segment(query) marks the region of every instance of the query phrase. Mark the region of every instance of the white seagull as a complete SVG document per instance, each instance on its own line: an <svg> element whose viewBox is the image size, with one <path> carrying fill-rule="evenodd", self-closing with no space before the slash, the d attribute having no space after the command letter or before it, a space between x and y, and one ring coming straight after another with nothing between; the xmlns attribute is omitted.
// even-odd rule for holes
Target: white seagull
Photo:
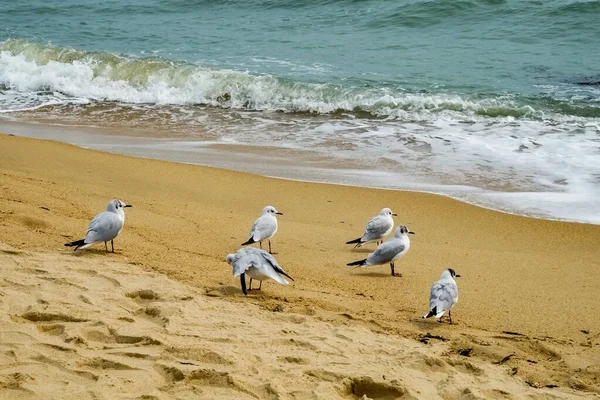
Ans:
<svg viewBox="0 0 600 400"><path fill-rule="evenodd" d="M372 241L376 241L378 246L380 240L383 241L383 238L390 234L394 226L393 216L398 216L388 208L383 208L379 214L371 219L368 223L365 231L361 237L351 241L346 242L346 244L356 244L355 247L360 247L364 244Z"/></svg>
<svg viewBox="0 0 600 400"><path fill-rule="evenodd" d="M430 296L430 311L422 318L429 318L434 316L440 320L438 321L442 323L441 319L447 310L450 323L452 325L452 320L450 310L458 302L458 287L453 277L461 277L451 268L445 270L442 274L440 279L432 285Z"/></svg>
<svg viewBox="0 0 600 400"><path fill-rule="evenodd" d="M249 239L244 243L242 243L242 246L258 242L261 249L262 249L262 241L268 240L269 246L269 253L271 253L271 244L270 240L275 234L277 232L278 226L276 215L284 215L271 206L266 206L262 211L260 216L254 223L251 230Z"/></svg>
<svg viewBox="0 0 600 400"><path fill-rule="evenodd" d="M364 267L372 265L378 265L390 263L391 271L392 276L402 277L400 273L396 274L394 268L394 262L408 252L410 245L410 240L407 234L414 234L414 232L409 231L406 226L398 226L394 234L394 237L379 245L374 252L370 253L366 259L361 260L347 264L349 266L357 266Z"/></svg>
<svg viewBox="0 0 600 400"><path fill-rule="evenodd" d="M242 292L246 295L248 291L252 290L252 280L255 279L261 282L258 290L261 289L263 280L271 279L276 281L281 284L288 284L287 280L280 275L283 275L294 281L282 268L271 254L263 250L252 247L240 248L235 254L227 255L226 260L233 268L233 277L240 277ZM249 290L246 289L245 274L250 277Z"/></svg>
<svg viewBox="0 0 600 400"><path fill-rule="evenodd" d="M113 241L120 233L124 225L125 217L124 208L132 206L120 200L116 199L110 201L105 211L95 216L91 222L87 231L84 239L64 244L70 247L75 246L75 250L82 250L87 248L96 243L103 242L108 253L107 242L111 242L112 251L114 254L114 245Z"/></svg>

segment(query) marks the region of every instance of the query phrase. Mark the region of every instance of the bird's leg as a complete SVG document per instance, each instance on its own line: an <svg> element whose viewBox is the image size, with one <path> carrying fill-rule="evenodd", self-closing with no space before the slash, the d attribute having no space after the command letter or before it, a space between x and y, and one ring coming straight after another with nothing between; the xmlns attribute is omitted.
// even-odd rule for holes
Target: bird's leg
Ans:
<svg viewBox="0 0 600 400"><path fill-rule="evenodd" d="M106 252L108 252L107 243L105 240L105 246Z"/></svg>
<svg viewBox="0 0 600 400"><path fill-rule="evenodd" d="M258 281L260 282L258 290L261 290L262 285L262 281Z"/></svg>
<svg viewBox="0 0 600 400"><path fill-rule="evenodd" d="M260 249L262 250L262 242L259 242Z"/></svg>
<svg viewBox="0 0 600 400"><path fill-rule="evenodd" d="M114 253L114 243L112 239L111 242L112 253Z"/></svg>
<svg viewBox="0 0 600 400"><path fill-rule="evenodd" d="M394 271L395 266L394 263L390 263L391 271L392 276L401 277L402 277L402 274L400 273L395 273L395 269Z"/></svg>
<svg viewBox="0 0 600 400"><path fill-rule="evenodd" d="M270 240L268 241L269 247L269 253L272 254L271 248L271 244Z"/></svg>
<svg viewBox="0 0 600 400"><path fill-rule="evenodd" d="M252 278L250 278L249 282L249 286L248 291L251 291L252 289Z"/></svg>
<svg viewBox="0 0 600 400"><path fill-rule="evenodd" d="M450 324L453 324L451 316L451 313L449 309L448 313L449 321Z"/></svg>
<svg viewBox="0 0 600 400"><path fill-rule="evenodd" d="M245 279L245 275L243 272L240 276L241 288L244 295L247 295L247 292Z"/></svg>

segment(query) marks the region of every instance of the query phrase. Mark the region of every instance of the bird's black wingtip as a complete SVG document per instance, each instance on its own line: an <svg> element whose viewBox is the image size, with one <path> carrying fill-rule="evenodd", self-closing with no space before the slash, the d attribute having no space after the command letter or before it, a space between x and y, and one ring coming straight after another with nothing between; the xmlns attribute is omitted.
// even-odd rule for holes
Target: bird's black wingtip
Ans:
<svg viewBox="0 0 600 400"><path fill-rule="evenodd" d="M424 316L421 318L427 319L425 318L429 318L437 314L437 306L436 306L432 309Z"/></svg>
<svg viewBox="0 0 600 400"><path fill-rule="evenodd" d="M346 244L360 244L361 240L361 238L359 238L346 242Z"/></svg>
<svg viewBox="0 0 600 400"><path fill-rule="evenodd" d="M255 243L256 242L252 239L254 238L249 238L251 239L247 239L249 240L241 244L243 246Z"/></svg>
<svg viewBox="0 0 600 400"><path fill-rule="evenodd" d="M366 261L366 259L362 259L364 260L361 260L353 262L347 264L347 266L358 266L365 265Z"/></svg>
<svg viewBox="0 0 600 400"><path fill-rule="evenodd" d="M294 281L294 279L286 273L284 271L283 275L284 275L292 281Z"/></svg>
<svg viewBox="0 0 600 400"><path fill-rule="evenodd" d="M81 246L85 244L85 239L80 239L82 240L72 241L74 242L65 243L65 246L72 247L76 246L77 247Z"/></svg>

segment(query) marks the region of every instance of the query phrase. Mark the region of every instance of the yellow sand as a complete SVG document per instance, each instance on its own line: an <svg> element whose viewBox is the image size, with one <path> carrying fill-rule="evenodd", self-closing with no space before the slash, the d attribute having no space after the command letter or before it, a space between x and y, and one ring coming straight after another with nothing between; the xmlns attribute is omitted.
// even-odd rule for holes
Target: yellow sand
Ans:
<svg viewBox="0 0 600 400"><path fill-rule="evenodd" d="M111 384L132 385L130 398L144 394L132 386L148 387L148 394L162 398L193 397L191 390L206 398L231 398L230 390L260 398L330 398L350 396L353 387L369 387L367 397L396 396L404 389L417 398L502 397L501 389L516 395L520 390L563 397L584 389L589 396L600 388L599 322L595 315L600 277L600 226L538 220L499 213L434 195L286 181L229 171L112 155L62 144L0 135L0 240L7 249L28 252L1 257L3 321L37 332L10 344L41 343L47 339L44 326L57 323L23 319L24 312L45 307L83 316L90 321L61 323L51 338L76 351L58 349L62 358L44 353L11 356L11 350L3 347L0 387L49 395L39 364L57 363L54 379L63 383L70 375L73 388L89 380L96 391L112 399ZM243 296L224 258L246 240L253 221L268 203L283 212L273 244L274 255L295 281L289 287L267 282L262 291ZM368 220L386 206L399 214L397 220L415 232L409 254L395 265L403 278L390 277L389 265L354 270L344 264L365 257L374 245L354 251L345 242L361 235ZM175 331L168 333L172 313L164 316L168 321L156 326L159 344L142 344L159 352L145 365L143 359L118 363L139 369L131 370L96 360L108 357L102 343L118 343L117 335L149 336L144 307L163 300L169 310L187 309L174 292L192 292L194 310L178 311ZM63 243L82 238L89 222L114 197L135 205L127 211L126 227L115 243L117 254L105 254L103 245L77 256ZM427 311L429 286L450 266L463 276L459 279L460 301L453 311L454 326L419 319ZM150 370L164 376L160 362L191 361L178 367L182 374L170 384L167 377L152 384L132 371ZM215 367L202 366L202 352L184 353L196 346L231 361ZM118 289L104 288L92 278L106 270L120 274ZM152 286L160 299L136 300L126 297L127 290L146 289ZM11 278L13 269L32 264L28 284ZM142 270L158 272L196 289L156 276L157 282L145 284ZM20 378L7 375L16 363L32 370ZM87 296L95 308L87 309L68 297ZM180 337L180 325L199 341L191 343ZM96 271L76 273L71 281L64 268ZM109 380L70 372L76 367ZM106 335L68 333L98 329ZM184 348L183 352L168 356L168 347ZM61 398L84 396L65 389ZM422 339L426 333L446 339ZM553 389L532 389L544 385L559 385ZM35 273L36 265L48 273ZM286 356L302 359L290 362Z"/></svg>

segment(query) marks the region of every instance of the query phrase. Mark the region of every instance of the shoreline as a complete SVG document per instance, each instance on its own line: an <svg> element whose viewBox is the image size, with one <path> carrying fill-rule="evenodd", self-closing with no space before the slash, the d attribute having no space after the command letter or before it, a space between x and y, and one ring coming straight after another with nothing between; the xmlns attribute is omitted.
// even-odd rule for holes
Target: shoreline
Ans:
<svg viewBox="0 0 600 400"><path fill-rule="evenodd" d="M269 148L232 143L143 136L130 129L126 131L130 134L124 136L114 128L108 128L50 124L40 122L8 121L0 120L0 132L33 138L59 141L83 148L136 157L224 169L301 182L330 184L362 188L426 193L443 196L472 205L499 212L545 220L571 222L600 225L600 215L579 214L565 205L559 207L562 201L558 198L568 199L571 194L554 192L506 192L484 189L473 186L418 182L408 175L355 166L350 163L326 159L323 155L306 150L281 148ZM550 211L536 208L543 201L547 208L552 203L553 212L564 212L564 216L554 215ZM275 158L269 157L274 151L280 154Z"/></svg>
<svg viewBox="0 0 600 400"><path fill-rule="evenodd" d="M106 254L100 245L73 258L100 264L113 261L129 263L201 289L210 297L218 297L234 304L252 303L266 310L312 317L336 326L358 326L377 333L419 340L426 334L443 337L452 354L468 348L475 359L495 363L512 353L519 355L502 364L518 370L517 377L541 384L575 387L574 378L587 390L598 391L595 366L600 364L600 321L588 310L590 296L600 284L600 226L543 220L495 212L437 195L291 181L214 168L110 154L53 141L0 135L0 235L4 244L19 251L36 251L73 257L74 253L62 244L80 238L93 216L104 209L111 198L120 198L135 206L127 211L125 228L115 243L117 254ZM273 246L276 259L296 281L287 286L265 282L262 291L243 296L224 257L239 248L260 210L269 203L284 213ZM362 233L365 223L384 206L400 214L394 223L408 225L415 234L408 254L395 265L403 278L391 278L388 265L353 270L344 264L363 258L375 248L371 244L354 251L344 243ZM462 277L458 282L461 299L453 311L454 326L420 319L426 310L429 288L446 267L453 267Z"/></svg>

